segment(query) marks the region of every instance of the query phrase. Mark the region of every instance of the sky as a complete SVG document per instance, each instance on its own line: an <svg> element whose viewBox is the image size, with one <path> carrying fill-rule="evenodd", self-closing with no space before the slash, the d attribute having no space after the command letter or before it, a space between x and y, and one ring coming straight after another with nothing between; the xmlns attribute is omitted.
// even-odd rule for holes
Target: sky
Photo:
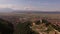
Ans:
<svg viewBox="0 0 60 34"><path fill-rule="evenodd" d="M39 11L60 11L60 0L0 0L0 8L10 8L14 10L33 10L36 11L34 10Z"/></svg>

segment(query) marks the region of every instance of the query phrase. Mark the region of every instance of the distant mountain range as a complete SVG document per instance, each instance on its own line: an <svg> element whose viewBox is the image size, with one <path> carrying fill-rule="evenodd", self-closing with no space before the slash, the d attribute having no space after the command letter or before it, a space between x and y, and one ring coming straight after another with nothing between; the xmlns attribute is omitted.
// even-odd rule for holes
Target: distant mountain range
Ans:
<svg viewBox="0 0 60 34"><path fill-rule="evenodd" d="M15 11L12 13L31 13L42 14L40 13L49 14L60 14L60 11Z"/></svg>
<svg viewBox="0 0 60 34"><path fill-rule="evenodd" d="M13 9L9 8L0 8L0 12L10 12L15 11Z"/></svg>
<svg viewBox="0 0 60 34"><path fill-rule="evenodd" d="M27 10L29 11L23 10L14 10L10 8L0 8L0 12L6 12L17 13L36 13L41 14L39 13L51 14L60 14L60 11L35 11L29 10L31 11Z"/></svg>

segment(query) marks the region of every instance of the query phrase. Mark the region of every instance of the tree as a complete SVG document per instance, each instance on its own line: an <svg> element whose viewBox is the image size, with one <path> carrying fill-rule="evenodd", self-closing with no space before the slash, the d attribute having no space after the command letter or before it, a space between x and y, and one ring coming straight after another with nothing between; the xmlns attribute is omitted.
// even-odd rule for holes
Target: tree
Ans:
<svg viewBox="0 0 60 34"><path fill-rule="evenodd" d="M60 32L60 27L58 25L56 26L52 24L51 24L53 28L54 28Z"/></svg>
<svg viewBox="0 0 60 34"><path fill-rule="evenodd" d="M17 26L19 30L19 34L37 34L37 33L33 31L30 27L31 26L31 22L29 21L27 21L23 23L19 23Z"/></svg>
<svg viewBox="0 0 60 34"><path fill-rule="evenodd" d="M41 23L40 20L36 20L38 21L35 21L35 24L39 25Z"/></svg>
<svg viewBox="0 0 60 34"><path fill-rule="evenodd" d="M12 23L10 24L10 26L8 26L9 24L8 23L11 23L5 20L2 19L0 19L0 32L1 32L1 34L13 34L13 27L12 26L14 25ZM12 24L12 25L11 24ZM11 26L11 27L10 26Z"/></svg>
<svg viewBox="0 0 60 34"><path fill-rule="evenodd" d="M47 27L49 24L52 24L45 19L42 19L42 23L45 23Z"/></svg>

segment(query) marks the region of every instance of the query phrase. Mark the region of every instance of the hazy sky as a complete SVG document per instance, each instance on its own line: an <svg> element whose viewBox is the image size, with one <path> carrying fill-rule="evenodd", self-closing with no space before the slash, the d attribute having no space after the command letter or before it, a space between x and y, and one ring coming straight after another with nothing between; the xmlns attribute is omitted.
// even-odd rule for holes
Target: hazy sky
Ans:
<svg viewBox="0 0 60 34"><path fill-rule="evenodd" d="M16 10L33 10L46 11L60 11L60 0L0 0L0 8L10 8Z"/></svg>

